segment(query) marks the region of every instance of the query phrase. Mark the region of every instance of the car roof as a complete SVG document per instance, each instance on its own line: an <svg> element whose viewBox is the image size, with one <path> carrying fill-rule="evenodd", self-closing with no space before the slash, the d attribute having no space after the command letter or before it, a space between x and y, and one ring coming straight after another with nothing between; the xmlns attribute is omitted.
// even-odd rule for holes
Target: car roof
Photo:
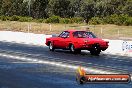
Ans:
<svg viewBox="0 0 132 88"><path fill-rule="evenodd" d="M65 31L72 32L81 31L85 31L83 30L78 30L70 29L72 30L67 30Z"/></svg>

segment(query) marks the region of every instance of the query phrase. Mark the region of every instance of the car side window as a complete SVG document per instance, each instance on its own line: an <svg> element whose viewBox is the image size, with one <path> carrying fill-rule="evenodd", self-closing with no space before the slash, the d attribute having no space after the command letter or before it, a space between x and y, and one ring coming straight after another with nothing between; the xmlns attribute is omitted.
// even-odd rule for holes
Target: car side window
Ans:
<svg viewBox="0 0 132 88"><path fill-rule="evenodd" d="M91 33L87 32L87 33L88 36L86 37L90 38L94 38L94 37Z"/></svg>
<svg viewBox="0 0 132 88"><path fill-rule="evenodd" d="M59 36L60 37L62 37L65 33L66 32L62 32Z"/></svg>
<svg viewBox="0 0 132 88"><path fill-rule="evenodd" d="M69 32L66 32L60 37L64 38L68 38L69 36Z"/></svg>
<svg viewBox="0 0 132 88"><path fill-rule="evenodd" d="M73 35L75 38L78 38L78 32L74 32Z"/></svg>
<svg viewBox="0 0 132 88"><path fill-rule="evenodd" d="M74 32L73 35L75 38L82 38L83 36L84 35L80 32Z"/></svg>

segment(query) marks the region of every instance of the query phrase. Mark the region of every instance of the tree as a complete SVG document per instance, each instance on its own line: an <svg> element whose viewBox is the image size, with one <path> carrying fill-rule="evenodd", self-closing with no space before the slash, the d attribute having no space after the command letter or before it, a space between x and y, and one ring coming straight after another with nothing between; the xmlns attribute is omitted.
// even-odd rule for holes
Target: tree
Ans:
<svg viewBox="0 0 132 88"><path fill-rule="evenodd" d="M86 21L87 24L89 20L90 19L95 16L95 12L96 10L95 6L95 2L91 0L86 0L88 1L83 4L83 7L81 11L82 18L83 16Z"/></svg>
<svg viewBox="0 0 132 88"><path fill-rule="evenodd" d="M9 10L11 6L12 2L11 4L11 0L2 0L2 4L1 8L2 6L1 11L2 15L9 15Z"/></svg>
<svg viewBox="0 0 132 88"><path fill-rule="evenodd" d="M0 0L0 16L2 13L2 4L3 0Z"/></svg>
<svg viewBox="0 0 132 88"><path fill-rule="evenodd" d="M48 16L46 9L48 5L49 1L50 0L36 0L33 2L32 9L32 16L35 18L47 18Z"/></svg>
<svg viewBox="0 0 132 88"><path fill-rule="evenodd" d="M3 0L2 2L1 9L1 13L4 15L10 16L15 15L19 15L23 16L27 15L26 12L27 7L26 9L27 4L26 6L25 2L22 1L24 0Z"/></svg>
<svg viewBox="0 0 132 88"><path fill-rule="evenodd" d="M70 13L72 9L71 9L70 5L70 1L68 0L50 0L50 2L49 6L51 11L49 12L52 14L62 17L70 17Z"/></svg>
<svg viewBox="0 0 132 88"><path fill-rule="evenodd" d="M70 4L73 14L74 17L80 17L81 15L81 9L84 1L82 0L71 0L71 4Z"/></svg>
<svg viewBox="0 0 132 88"><path fill-rule="evenodd" d="M27 2L26 4L22 1L24 0L11 0L12 2L12 4L9 11L10 13L10 15L16 15L23 16L27 15L27 7L26 9L27 4L26 6Z"/></svg>
<svg viewBox="0 0 132 88"><path fill-rule="evenodd" d="M126 14L127 14L132 17L132 0L127 0L122 10L123 13Z"/></svg>

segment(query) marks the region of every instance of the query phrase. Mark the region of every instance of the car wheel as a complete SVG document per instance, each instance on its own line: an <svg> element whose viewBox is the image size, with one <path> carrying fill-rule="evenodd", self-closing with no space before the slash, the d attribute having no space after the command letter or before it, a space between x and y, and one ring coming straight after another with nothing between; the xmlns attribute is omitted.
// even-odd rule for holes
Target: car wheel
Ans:
<svg viewBox="0 0 132 88"><path fill-rule="evenodd" d="M71 44L70 46L70 50L72 53L76 53L74 52L76 51L73 44Z"/></svg>
<svg viewBox="0 0 132 88"><path fill-rule="evenodd" d="M99 44L95 44L91 47L93 48L90 50L91 55L99 55L101 51L100 49L100 45Z"/></svg>
<svg viewBox="0 0 132 88"><path fill-rule="evenodd" d="M50 42L49 46L49 50L52 51L54 51L54 48L53 43Z"/></svg>
<svg viewBox="0 0 132 88"><path fill-rule="evenodd" d="M78 54L76 53L81 53L81 50L79 49L75 49L73 44L71 45L70 46L70 51L73 53Z"/></svg>
<svg viewBox="0 0 132 88"><path fill-rule="evenodd" d="M82 52L80 51L82 50L78 49L77 48L76 53L80 54Z"/></svg>

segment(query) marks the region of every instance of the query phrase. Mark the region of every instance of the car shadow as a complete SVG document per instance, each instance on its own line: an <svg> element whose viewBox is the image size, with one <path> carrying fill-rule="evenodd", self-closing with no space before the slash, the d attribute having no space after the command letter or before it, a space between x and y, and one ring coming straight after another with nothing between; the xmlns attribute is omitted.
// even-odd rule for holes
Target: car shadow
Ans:
<svg viewBox="0 0 132 88"><path fill-rule="evenodd" d="M71 53L70 50L57 49L53 52L65 53L65 54L78 55L87 56L85 55L90 56L101 56L99 55L91 55L89 51L85 50L81 50L81 53Z"/></svg>

